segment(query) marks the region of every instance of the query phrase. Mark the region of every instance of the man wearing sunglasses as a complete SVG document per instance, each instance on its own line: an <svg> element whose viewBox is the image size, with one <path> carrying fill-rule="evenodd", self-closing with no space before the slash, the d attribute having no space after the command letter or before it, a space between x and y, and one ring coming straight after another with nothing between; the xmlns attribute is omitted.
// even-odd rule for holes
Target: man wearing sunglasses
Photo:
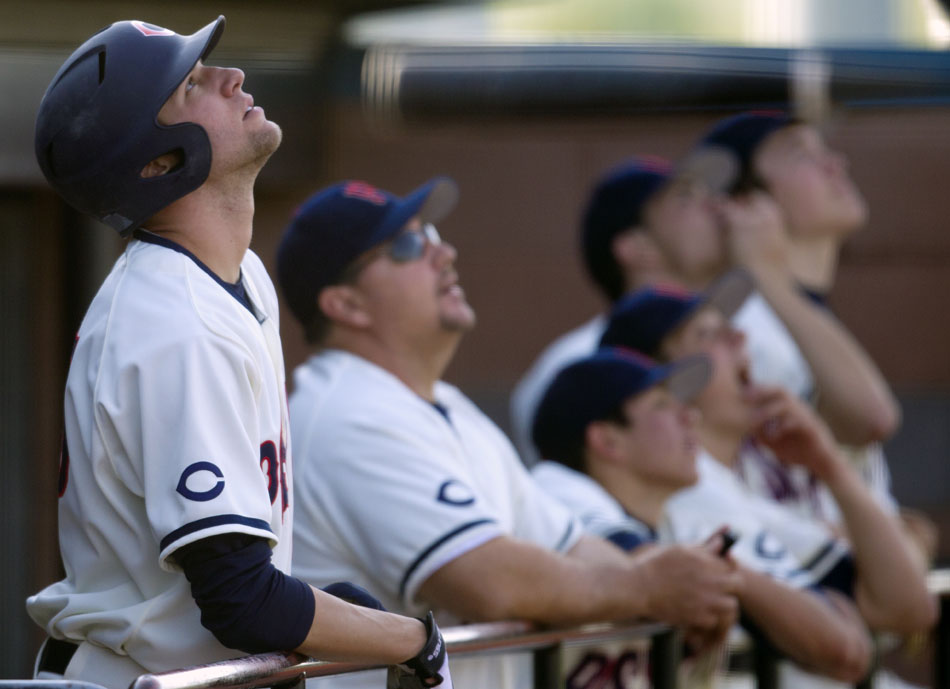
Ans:
<svg viewBox="0 0 950 689"><path fill-rule="evenodd" d="M438 177L402 198L360 182L344 182L319 192L306 201L287 229L278 251L278 276L285 298L317 352L295 372L290 408L292 438L297 464L293 572L309 582L348 580L367 588L390 610L416 615L434 607L441 624L510 619L557 623L648 617L684 625L698 646L718 639L735 618L738 577L732 565L715 555L716 546L656 548L648 554L628 555L607 542L584 533L566 509L536 486L505 435L457 389L440 380L463 335L475 325L475 315L458 281L455 248L439 239L434 227L454 206L458 191L453 181ZM528 656L453 660L453 677L458 686L513 688L531 685ZM378 678L339 678L333 686L381 686Z"/></svg>

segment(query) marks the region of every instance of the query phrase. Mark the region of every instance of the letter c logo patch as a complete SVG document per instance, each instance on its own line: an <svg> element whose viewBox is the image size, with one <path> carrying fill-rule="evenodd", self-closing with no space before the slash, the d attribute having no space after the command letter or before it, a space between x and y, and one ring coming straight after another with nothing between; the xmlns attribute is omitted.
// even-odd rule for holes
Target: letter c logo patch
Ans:
<svg viewBox="0 0 950 689"><path fill-rule="evenodd" d="M475 503L475 496L467 486L456 480L451 479L446 481L440 486L437 497L438 500L447 504L457 506L467 506Z"/></svg>
<svg viewBox="0 0 950 689"><path fill-rule="evenodd" d="M176 489L177 492L187 499L202 502L214 499L223 492L225 484L223 472L214 464L206 461L190 464L182 473ZM202 475L205 471L218 479L212 483L214 479L210 476ZM189 489L188 482L195 477L191 482L193 487ZM209 486L203 490L198 489Z"/></svg>

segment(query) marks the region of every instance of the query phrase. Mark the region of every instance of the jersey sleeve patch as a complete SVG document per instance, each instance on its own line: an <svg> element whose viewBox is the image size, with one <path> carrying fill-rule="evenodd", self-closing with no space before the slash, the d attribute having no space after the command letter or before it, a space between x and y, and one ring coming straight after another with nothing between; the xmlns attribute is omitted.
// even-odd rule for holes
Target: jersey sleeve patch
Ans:
<svg viewBox="0 0 950 689"><path fill-rule="evenodd" d="M188 500L202 502L212 500L223 492L225 486L224 475L220 468L212 462L200 461L190 465L183 470L180 476L176 491Z"/></svg>
<svg viewBox="0 0 950 689"><path fill-rule="evenodd" d="M463 507L474 504L476 499L474 492L465 484L455 479L451 479L443 482L439 488L437 496L437 500L446 504Z"/></svg>

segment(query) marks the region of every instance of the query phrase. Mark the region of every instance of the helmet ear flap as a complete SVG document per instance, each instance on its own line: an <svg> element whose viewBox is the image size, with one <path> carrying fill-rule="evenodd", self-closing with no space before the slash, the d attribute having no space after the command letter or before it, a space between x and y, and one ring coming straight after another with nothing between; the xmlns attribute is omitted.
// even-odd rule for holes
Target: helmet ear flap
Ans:
<svg viewBox="0 0 950 689"><path fill-rule="evenodd" d="M125 236L170 203L169 199L176 200L197 189L207 178L210 172L212 155L210 141L203 127L192 123L185 123L164 128L164 134L155 142L163 147L151 156L141 157L133 165L138 167L134 175L129 174L128 183L117 188L113 198L114 211L101 220ZM165 173L154 177L144 177L141 172L152 160L176 151L180 158L177 164Z"/></svg>

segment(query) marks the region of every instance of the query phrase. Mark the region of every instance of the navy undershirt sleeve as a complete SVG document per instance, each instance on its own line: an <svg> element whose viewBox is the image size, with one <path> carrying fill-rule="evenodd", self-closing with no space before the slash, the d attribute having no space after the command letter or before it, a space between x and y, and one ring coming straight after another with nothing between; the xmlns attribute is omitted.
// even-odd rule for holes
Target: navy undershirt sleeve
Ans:
<svg viewBox="0 0 950 689"><path fill-rule="evenodd" d="M835 590L854 600L854 587L856 576L856 570L853 556L849 554L841 558L838 562L814 587L819 588Z"/></svg>
<svg viewBox="0 0 950 689"><path fill-rule="evenodd" d="M279 571L271 562L271 549L266 540L245 534L234 533L209 537L182 547L174 555L191 585L192 594L201 612L201 622L224 646L251 653L296 649L303 643L313 623L315 608L313 593L307 584Z"/></svg>
<svg viewBox="0 0 950 689"><path fill-rule="evenodd" d="M604 538L626 552L631 552L646 543L652 543L654 540L645 538L640 534L627 530L613 531Z"/></svg>

